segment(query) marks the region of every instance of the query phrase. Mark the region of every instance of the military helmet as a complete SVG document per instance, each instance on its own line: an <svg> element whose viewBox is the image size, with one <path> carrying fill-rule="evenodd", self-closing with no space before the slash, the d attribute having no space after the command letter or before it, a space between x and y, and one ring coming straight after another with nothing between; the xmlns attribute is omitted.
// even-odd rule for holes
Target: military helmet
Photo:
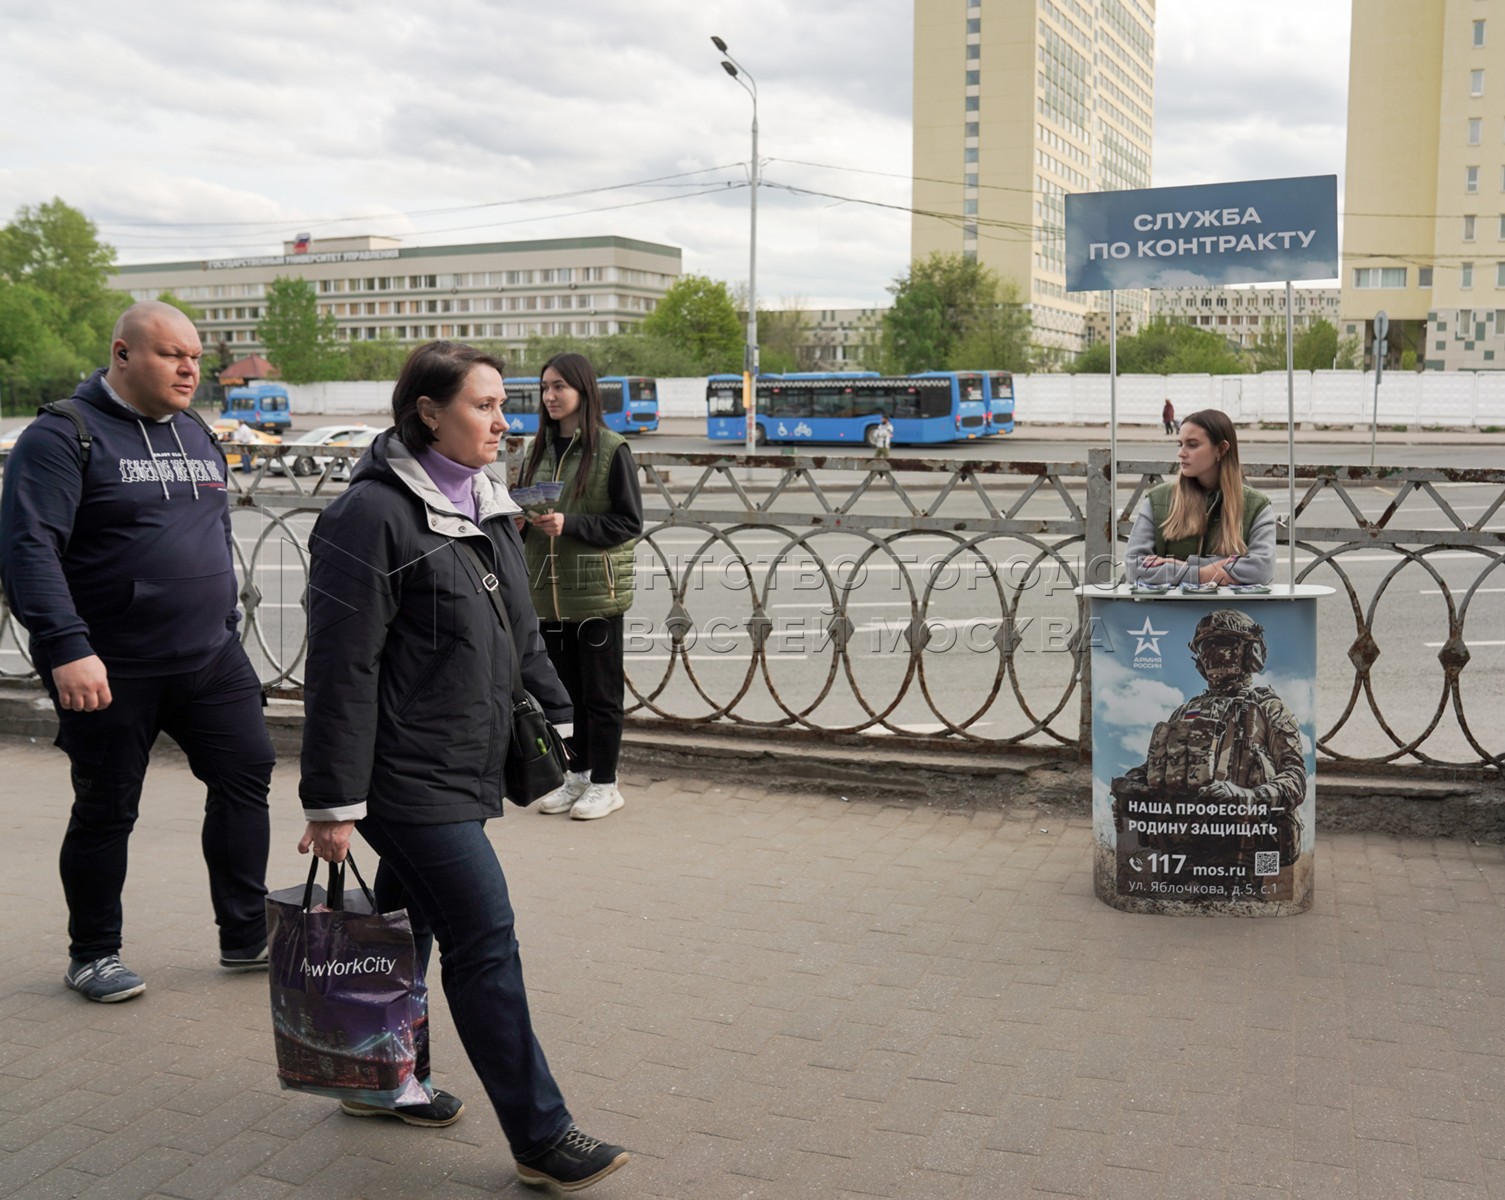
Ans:
<svg viewBox="0 0 1505 1200"><path fill-rule="evenodd" d="M1202 647L1205 642L1215 639L1237 639L1243 643L1242 667L1250 674L1262 671L1268 658L1263 627L1242 611L1231 609L1219 609L1208 613L1198 623L1189 646L1200 670L1202 670Z"/></svg>

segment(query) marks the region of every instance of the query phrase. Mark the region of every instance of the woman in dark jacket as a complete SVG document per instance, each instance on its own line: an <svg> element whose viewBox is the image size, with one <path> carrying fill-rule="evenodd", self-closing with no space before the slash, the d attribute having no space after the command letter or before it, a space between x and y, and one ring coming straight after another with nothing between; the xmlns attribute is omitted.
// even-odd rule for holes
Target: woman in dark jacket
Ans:
<svg viewBox="0 0 1505 1200"><path fill-rule="evenodd" d="M506 881L483 824L502 813L503 767L510 731L512 647L487 591L499 587L515 634L524 684L564 733L569 731L571 704L548 659L530 603L512 503L506 489L486 472L506 431L501 361L467 346L435 341L412 352L392 397L395 428L379 436L355 470L350 488L320 516L312 533L301 797L309 824L298 850L341 862L356 828L382 858L376 890L383 908L406 902L417 928L429 927L440 947L442 983L462 1042L498 1114L523 1182L579 1189L621 1166L627 1153L576 1130L532 1030ZM392 1115L413 1124L446 1125L458 1119L463 1105L446 1092L434 1091L430 1105L386 1109L346 1101L341 1107L354 1115Z"/></svg>

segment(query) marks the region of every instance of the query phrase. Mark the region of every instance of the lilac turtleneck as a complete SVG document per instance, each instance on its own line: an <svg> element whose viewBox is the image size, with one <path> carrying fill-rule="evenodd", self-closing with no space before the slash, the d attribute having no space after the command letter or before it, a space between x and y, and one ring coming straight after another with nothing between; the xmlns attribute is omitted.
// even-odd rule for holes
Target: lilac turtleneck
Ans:
<svg viewBox="0 0 1505 1200"><path fill-rule="evenodd" d="M457 463L431 448L427 448L416 453L417 460L433 483L458 511L473 521L478 520L478 508L473 489L473 479L483 470Z"/></svg>

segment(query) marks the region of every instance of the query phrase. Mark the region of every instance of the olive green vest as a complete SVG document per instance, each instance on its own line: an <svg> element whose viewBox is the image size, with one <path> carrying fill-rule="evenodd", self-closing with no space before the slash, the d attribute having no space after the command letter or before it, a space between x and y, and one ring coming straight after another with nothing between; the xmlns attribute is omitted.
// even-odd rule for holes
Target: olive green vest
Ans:
<svg viewBox="0 0 1505 1200"><path fill-rule="evenodd" d="M1174 490L1180 484L1174 480L1154 487L1148 494L1155 526L1155 555L1185 560L1193 556L1210 556L1216 554L1222 514L1221 492L1214 492L1204 534L1167 541L1164 532ZM1243 487L1244 509L1241 534L1247 547L1255 518L1268 504L1270 500L1262 493L1246 485Z"/></svg>
<svg viewBox="0 0 1505 1200"><path fill-rule="evenodd" d="M523 545L532 601L540 619L574 621L624 614L633 602L635 539L607 550L565 535L552 539L531 528ZM612 460L625 439L612 431L599 429L596 455L583 493L577 497L572 492L581 457L576 437L566 444L561 458L556 461L556 445L550 440L541 459L535 481L556 480L565 484L556 510L564 513L597 514L611 511L608 483Z"/></svg>

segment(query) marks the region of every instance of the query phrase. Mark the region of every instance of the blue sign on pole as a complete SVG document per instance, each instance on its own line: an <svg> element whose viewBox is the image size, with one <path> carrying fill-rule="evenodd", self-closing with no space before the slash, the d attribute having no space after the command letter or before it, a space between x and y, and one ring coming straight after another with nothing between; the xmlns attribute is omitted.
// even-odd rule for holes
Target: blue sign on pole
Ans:
<svg viewBox="0 0 1505 1200"><path fill-rule="evenodd" d="M1199 286L1337 278L1339 269L1335 175L1069 195L1065 196L1066 291Z"/></svg>

